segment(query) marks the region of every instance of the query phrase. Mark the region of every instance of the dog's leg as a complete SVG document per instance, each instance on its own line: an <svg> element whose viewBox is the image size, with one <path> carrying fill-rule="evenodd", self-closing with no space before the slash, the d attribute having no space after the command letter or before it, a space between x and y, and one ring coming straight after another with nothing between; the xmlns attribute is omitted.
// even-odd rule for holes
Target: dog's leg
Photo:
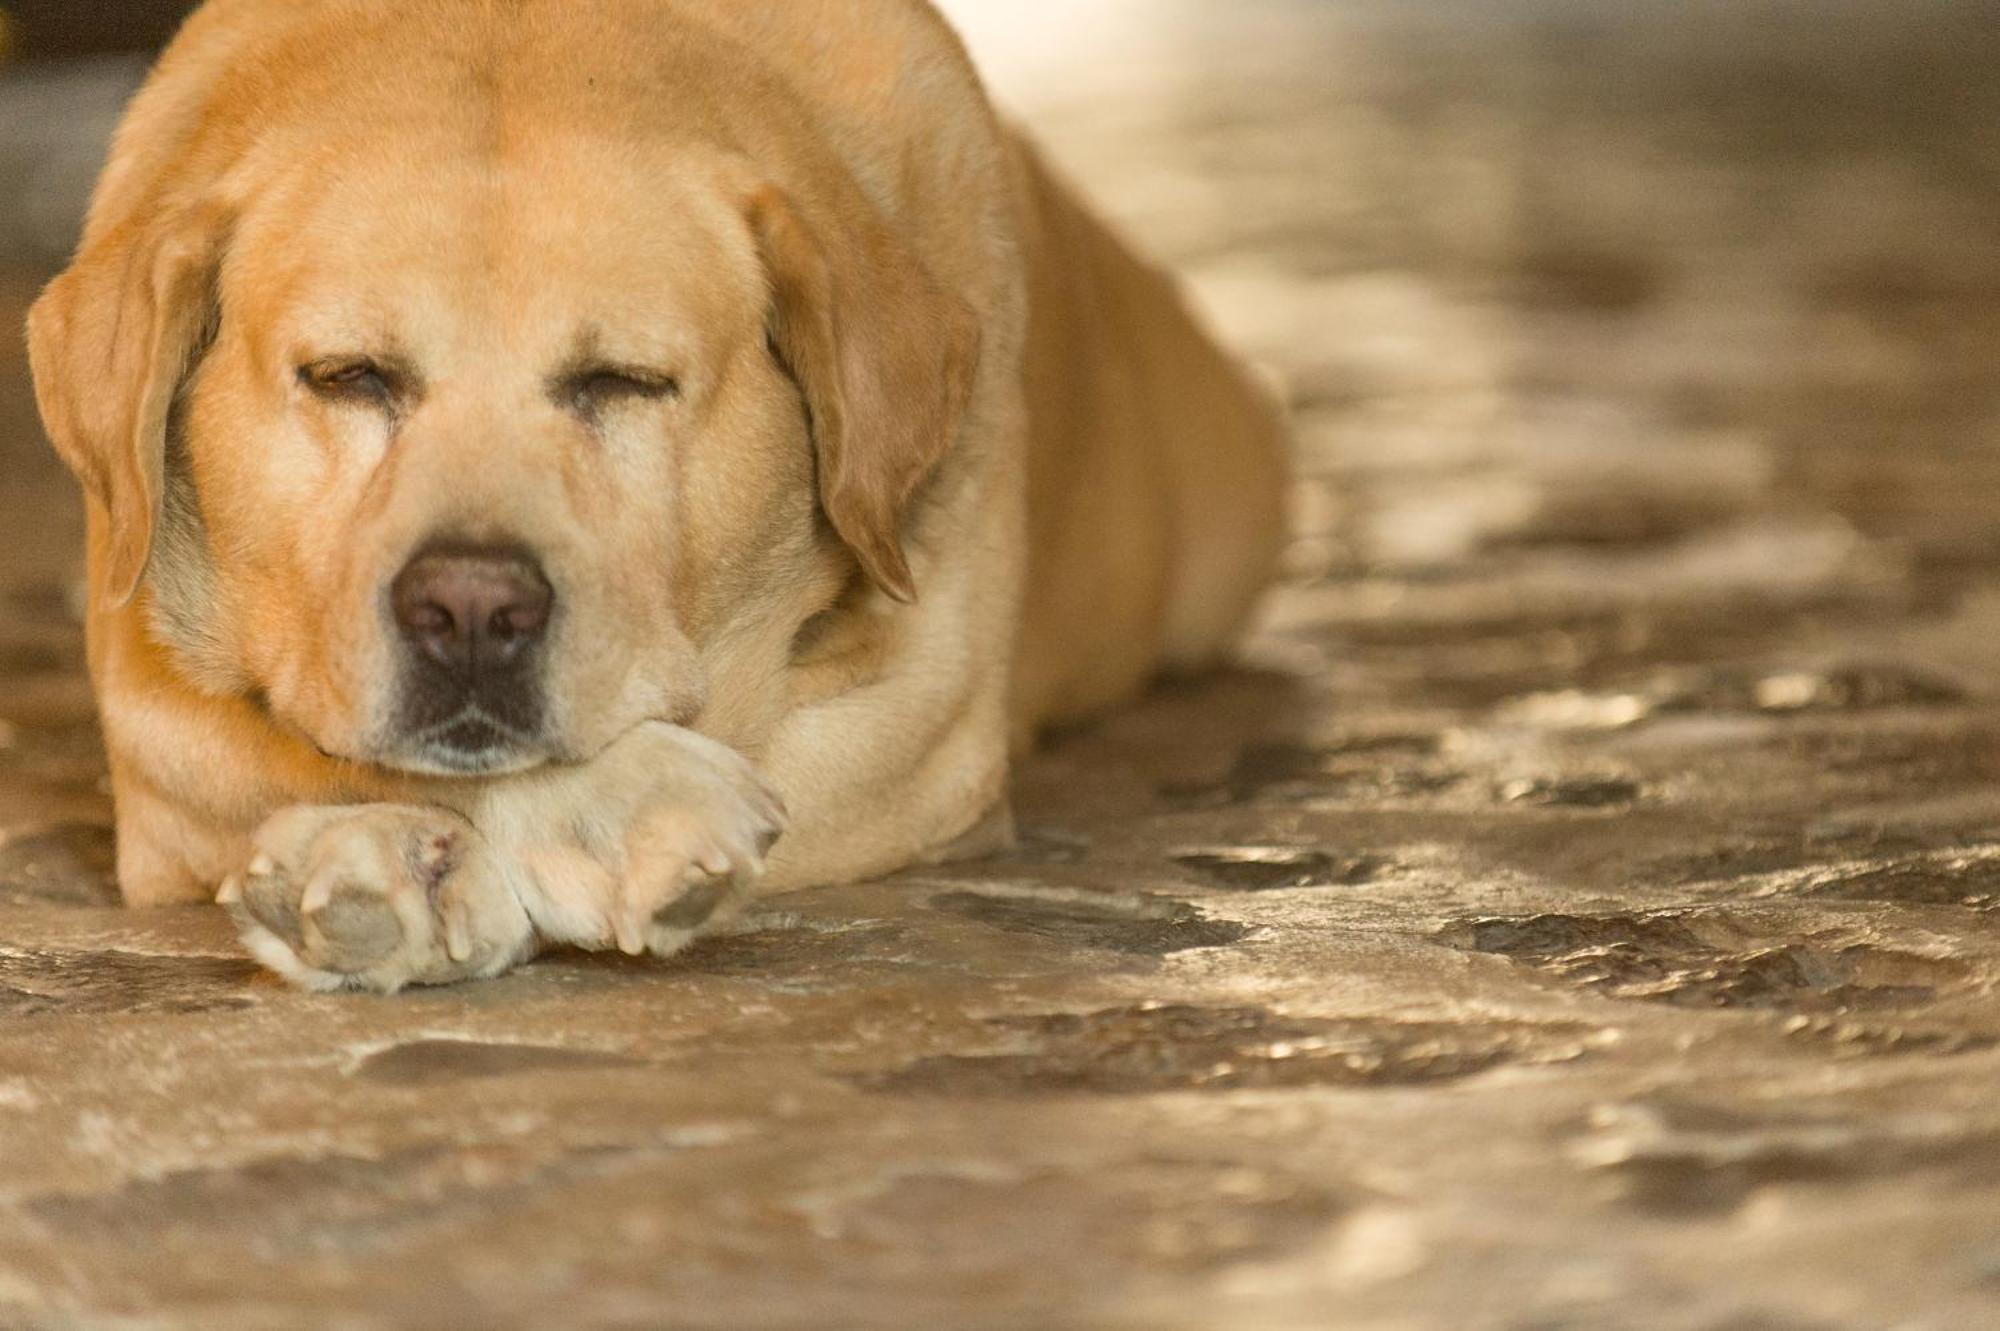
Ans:
<svg viewBox="0 0 2000 1331"><path fill-rule="evenodd" d="M731 914L783 826L783 809L744 759L722 745L676 727L648 724L588 764L437 790L441 806L379 805L287 809L257 832L253 862L221 893L254 956L287 979L311 989L394 990L497 976L549 945L669 955Z"/></svg>

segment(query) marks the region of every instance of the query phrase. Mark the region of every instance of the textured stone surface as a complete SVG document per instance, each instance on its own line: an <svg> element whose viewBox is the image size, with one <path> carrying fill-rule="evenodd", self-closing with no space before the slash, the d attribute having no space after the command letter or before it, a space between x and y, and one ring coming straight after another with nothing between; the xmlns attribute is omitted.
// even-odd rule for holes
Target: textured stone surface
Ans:
<svg viewBox="0 0 2000 1331"><path fill-rule="evenodd" d="M778 900L748 929L669 964L563 956L491 986L378 1000L293 995L243 963L219 912L115 910L101 770L72 614L75 507L35 438L19 348L0 340L0 1324L35 1326L839 1325L1965 1327L2000 1321L2000 516L2000 98L1982 6L1765 6L1102 0L1086 5L958 5L1000 86L1114 214L1180 267L1229 335L1286 377L1302 459L1290 576L1242 667L1055 742L1021 776L1024 845L1005 859ZM111 74L0 87L1 108L38 110L35 132L0 143L0 180L45 181L0 228L4 320L22 310Z"/></svg>

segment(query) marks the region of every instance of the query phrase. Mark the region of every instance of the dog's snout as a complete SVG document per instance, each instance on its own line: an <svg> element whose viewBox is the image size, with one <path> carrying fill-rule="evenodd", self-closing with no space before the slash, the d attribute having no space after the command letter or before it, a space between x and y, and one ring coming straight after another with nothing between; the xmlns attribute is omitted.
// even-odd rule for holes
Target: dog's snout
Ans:
<svg viewBox="0 0 2000 1331"><path fill-rule="evenodd" d="M545 635L554 607L554 590L537 561L517 549L460 547L430 550L417 556L398 574L391 588L391 605L398 630L417 651L455 672L468 675L512 665Z"/></svg>
<svg viewBox="0 0 2000 1331"><path fill-rule="evenodd" d="M427 768L462 773L485 772L534 746L543 722L543 653L536 649L548 635L557 606L555 590L537 559L519 546L433 544L414 557L396 576L389 589L389 611L406 648L397 728Z"/></svg>

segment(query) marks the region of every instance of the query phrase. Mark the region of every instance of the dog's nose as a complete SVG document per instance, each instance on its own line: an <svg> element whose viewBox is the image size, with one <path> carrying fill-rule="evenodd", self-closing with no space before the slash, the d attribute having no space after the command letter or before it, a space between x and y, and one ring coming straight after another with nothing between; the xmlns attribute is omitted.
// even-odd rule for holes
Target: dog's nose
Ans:
<svg viewBox="0 0 2000 1331"><path fill-rule="evenodd" d="M418 555L399 573L391 587L391 607L403 637L426 656L459 674L474 674L512 664L545 635L554 605L554 590L537 562L519 550L462 547L435 549Z"/></svg>

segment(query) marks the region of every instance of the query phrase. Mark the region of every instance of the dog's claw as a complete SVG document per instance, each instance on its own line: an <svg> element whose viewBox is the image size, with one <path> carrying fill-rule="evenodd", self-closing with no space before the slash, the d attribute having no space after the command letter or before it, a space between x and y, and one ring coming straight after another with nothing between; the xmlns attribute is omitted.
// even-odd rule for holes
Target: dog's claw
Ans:
<svg viewBox="0 0 2000 1331"><path fill-rule="evenodd" d="M302 915L308 917L316 917L325 911L331 900L334 887L334 881L331 876L322 874L315 877L308 884L299 904L299 909Z"/></svg>

